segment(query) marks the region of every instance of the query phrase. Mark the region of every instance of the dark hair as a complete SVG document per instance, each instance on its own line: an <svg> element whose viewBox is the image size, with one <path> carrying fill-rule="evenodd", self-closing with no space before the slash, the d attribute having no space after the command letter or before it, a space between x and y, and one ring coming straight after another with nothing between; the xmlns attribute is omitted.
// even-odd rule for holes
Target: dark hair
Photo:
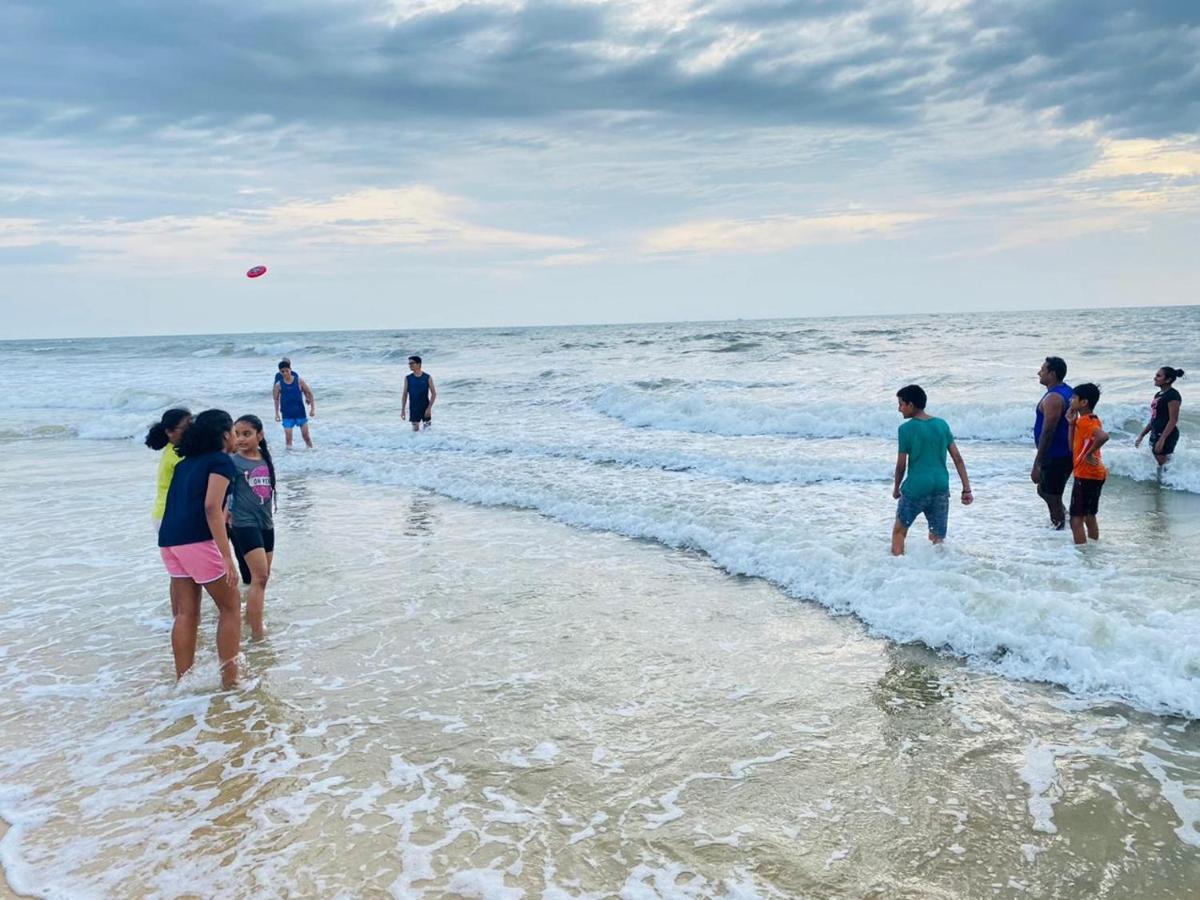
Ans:
<svg viewBox="0 0 1200 900"><path fill-rule="evenodd" d="M919 410L924 410L927 403L927 394L919 385L911 384L901 388L896 395L902 402L912 404Z"/></svg>
<svg viewBox="0 0 1200 900"><path fill-rule="evenodd" d="M210 409L202 412L196 416L188 429L184 434L178 447L179 454L184 457L191 457L224 450L224 434L232 430L233 422L228 412L218 409Z"/></svg>
<svg viewBox="0 0 1200 900"><path fill-rule="evenodd" d="M160 421L150 426L145 439L145 445L154 450L161 450L170 443L168 433L178 427L183 421L192 415L187 408L170 408L162 414Z"/></svg>
<svg viewBox="0 0 1200 900"><path fill-rule="evenodd" d="M276 478L276 471L270 451L265 437L263 424L260 418L250 413L239 417L235 422L239 423L244 422L250 425L261 435L258 446L259 451L267 465L269 472L273 503L277 509Z"/></svg>
<svg viewBox="0 0 1200 900"><path fill-rule="evenodd" d="M1177 369L1170 366L1163 366L1160 370L1165 376L1169 382L1173 382L1178 378L1183 377L1185 373L1183 369Z"/></svg>
<svg viewBox="0 0 1200 900"><path fill-rule="evenodd" d="M412 355L408 357L408 362L414 362L419 364L422 363L422 358L417 355Z"/></svg>
<svg viewBox="0 0 1200 900"><path fill-rule="evenodd" d="M1067 364L1062 358L1055 356L1049 356L1045 358L1045 363L1049 370L1054 373L1060 381L1066 378L1067 370Z"/></svg>
<svg viewBox="0 0 1200 900"><path fill-rule="evenodd" d="M281 371L286 368L291 369L291 361L287 358L283 358L278 365L278 369Z"/></svg>
<svg viewBox="0 0 1200 900"><path fill-rule="evenodd" d="M1073 389L1073 395L1087 402L1089 407L1089 411L1094 411L1100 399L1100 388L1095 384L1091 382L1077 385Z"/></svg>

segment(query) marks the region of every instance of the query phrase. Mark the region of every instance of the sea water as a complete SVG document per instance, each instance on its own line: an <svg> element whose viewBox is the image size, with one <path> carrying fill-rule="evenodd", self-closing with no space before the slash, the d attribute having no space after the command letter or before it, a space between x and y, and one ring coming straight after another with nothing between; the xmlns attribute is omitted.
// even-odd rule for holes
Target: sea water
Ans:
<svg viewBox="0 0 1200 900"><path fill-rule="evenodd" d="M1200 576L1200 462L1185 376L1181 442L1161 481L1147 447L1135 450L1159 365L1192 366L1200 308L548 328L38 341L0 343L0 427L4 588L0 589L0 814L14 826L0 843L13 886L45 895L177 893L517 896L1067 896L1178 895L1200 872ZM284 354L316 393L315 450L280 453L279 561L268 595L269 640L247 647L244 687L218 692L208 607L199 667L179 688L171 683L168 604L148 513L156 458L137 441L163 408L177 404L271 417L271 374ZM1079 551L1048 523L1029 477L1038 366L1051 353L1068 359L1068 382L1098 381L1108 444L1100 542ZM927 388L930 412L950 422L971 474L976 504L952 507L947 545L931 548L914 527L907 558L889 557L897 388L912 381ZM414 435L398 413L408 354L421 354L439 392L431 429Z"/></svg>

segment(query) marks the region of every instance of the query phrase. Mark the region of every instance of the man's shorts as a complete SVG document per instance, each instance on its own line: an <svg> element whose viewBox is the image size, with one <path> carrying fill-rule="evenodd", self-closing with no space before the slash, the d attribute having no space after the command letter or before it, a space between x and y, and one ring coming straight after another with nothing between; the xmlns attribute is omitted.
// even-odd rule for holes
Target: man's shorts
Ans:
<svg viewBox="0 0 1200 900"><path fill-rule="evenodd" d="M217 580L225 575L225 564L216 543L212 539L194 543L160 548L160 554L171 578L189 578L199 584L206 584Z"/></svg>
<svg viewBox="0 0 1200 900"><path fill-rule="evenodd" d="M1073 460L1071 455L1049 458L1042 464L1041 475L1039 486L1042 493L1051 496L1060 496L1064 493L1067 482L1071 475L1073 468Z"/></svg>
<svg viewBox="0 0 1200 900"><path fill-rule="evenodd" d="M229 529L229 533L241 575L244 584L250 584L252 580L250 569L245 559L246 554L257 549L263 549L268 554L274 552L274 529L263 529L253 526L234 526Z"/></svg>
<svg viewBox="0 0 1200 900"><path fill-rule="evenodd" d="M1177 427L1165 440L1163 450L1161 455L1168 456L1172 455L1176 447L1179 437L1179 431ZM1152 453L1162 434L1152 432L1149 436L1149 445Z"/></svg>
<svg viewBox="0 0 1200 900"><path fill-rule="evenodd" d="M949 499L949 491L937 492L914 498L902 493L897 508L896 518L905 529L909 528L920 514L925 515L930 533L942 540L947 534Z"/></svg>
<svg viewBox="0 0 1200 900"><path fill-rule="evenodd" d="M1069 515L1073 517L1095 516L1098 512L1098 506L1102 489L1105 482L1105 479L1084 479L1076 477L1074 481L1069 508Z"/></svg>
<svg viewBox="0 0 1200 900"><path fill-rule="evenodd" d="M282 424L285 429L291 429L295 427L301 427L306 425L308 421L307 417L291 418L284 417L282 420Z"/></svg>
<svg viewBox="0 0 1200 900"><path fill-rule="evenodd" d="M425 421L431 421L431 413L428 406L416 407L414 406L409 408L409 421L415 423Z"/></svg>

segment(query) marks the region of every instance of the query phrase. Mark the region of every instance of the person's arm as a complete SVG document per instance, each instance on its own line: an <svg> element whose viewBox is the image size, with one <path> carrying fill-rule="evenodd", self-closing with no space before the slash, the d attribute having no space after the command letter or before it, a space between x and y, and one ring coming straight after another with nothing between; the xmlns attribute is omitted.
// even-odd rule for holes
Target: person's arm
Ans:
<svg viewBox="0 0 1200 900"><path fill-rule="evenodd" d="M1154 420L1150 420L1145 426L1135 439L1135 447L1140 447L1142 441L1151 429Z"/></svg>
<svg viewBox="0 0 1200 900"><path fill-rule="evenodd" d="M276 421L281 421L280 401L281 395L281 388L280 384L277 380L273 387L274 415Z"/></svg>
<svg viewBox="0 0 1200 900"><path fill-rule="evenodd" d="M404 381L402 396L401 416L402 420L406 418L406 411L408 400L408 384L407 377Z"/></svg>
<svg viewBox="0 0 1200 900"><path fill-rule="evenodd" d="M897 457L894 476L893 499L900 499L901 495L901 485L906 472L908 456L907 452L898 452Z"/></svg>
<svg viewBox="0 0 1200 900"><path fill-rule="evenodd" d="M1058 423L1062 417L1064 409L1064 402L1062 397L1055 393L1049 393L1041 402L1043 413L1043 428L1031 474L1031 480L1035 482L1040 481L1042 465L1054 435Z"/></svg>
<svg viewBox="0 0 1200 900"><path fill-rule="evenodd" d="M1098 426L1093 431L1090 436L1092 443L1091 447L1085 461L1093 465L1099 465L1099 460L1096 455L1104 444L1108 442L1110 435Z"/></svg>
<svg viewBox="0 0 1200 900"><path fill-rule="evenodd" d="M961 500L964 505L969 505L973 500L973 493L970 487L969 479L965 463L957 447L956 443L950 443L948 450L949 454L954 464L962 485L962 489Z"/></svg>
<svg viewBox="0 0 1200 900"><path fill-rule="evenodd" d="M210 471L204 503L206 519L213 538L225 562L226 570L226 578L230 585L237 585L238 569L234 561L226 529L224 503L230 481L226 476Z"/></svg>
<svg viewBox="0 0 1200 900"><path fill-rule="evenodd" d="M315 416L315 401L313 393L306 381L300 378L300 388L309 408L309 417Z"/></svg>
<svg viewBox="0 0 1200 900"><path fill-rule="evenodd" d="M431 410L434 403L436 401L437 393L432 376L429 377L429 400L427 409Z"/></svg>

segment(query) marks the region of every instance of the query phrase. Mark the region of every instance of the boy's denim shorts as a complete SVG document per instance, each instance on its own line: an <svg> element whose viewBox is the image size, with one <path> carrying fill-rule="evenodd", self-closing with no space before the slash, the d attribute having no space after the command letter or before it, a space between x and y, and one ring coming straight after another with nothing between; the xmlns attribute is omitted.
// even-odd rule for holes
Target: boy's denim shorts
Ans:
<svg viewBox="0 0 1200 900"><path fill-rule="evenodd" d="M921 513L925 515L930 533L941 539L945 538L947 531L949 503L949 491L932 493L918 497L911 497L902 493L897 508L896 518L905 529L909 528Z"/></svg>

